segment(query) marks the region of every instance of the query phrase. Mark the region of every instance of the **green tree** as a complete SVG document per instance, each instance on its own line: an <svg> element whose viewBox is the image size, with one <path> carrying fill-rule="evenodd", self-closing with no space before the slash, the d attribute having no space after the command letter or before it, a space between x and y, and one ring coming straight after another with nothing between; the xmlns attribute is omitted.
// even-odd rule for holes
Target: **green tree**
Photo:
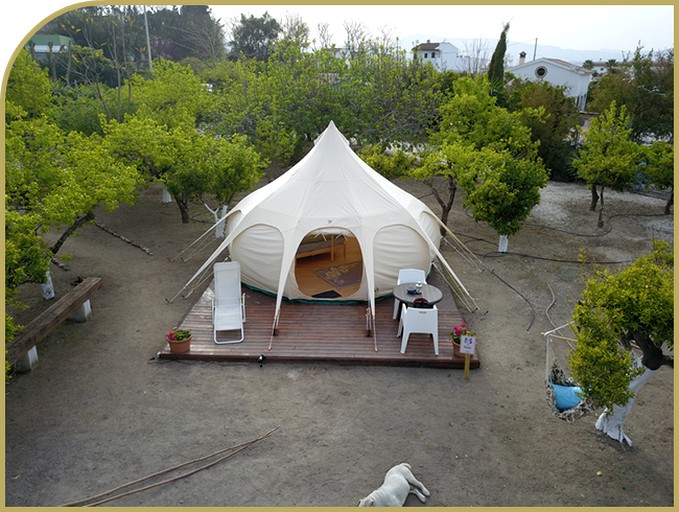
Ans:
<svg viewBox="0 0 679 512"><path fill-rule="evenodd" d="M501 99L504 97L503 91L504 87L504 62L507 45L507 35L510 25L508 22L503 27L499 40L493 53L491 59L488 69L488 78L491 88L491 95L495 96Z"/></svg>
<svg viewBox="0 0 679 512"><path fill-rule="evenodd" d="M499 151L485 148L478 152L472 166L463 176L461 183L466 192L465 204L469 207L475 220L486 222L502 236L507 237L518 232L532 210L540 201L540 189L547 184L547 177L544 167L538 158L517 158L508 150Z"/></svg>
<svg viewBox="0 0 679 512"><path fill-rule="evenodd" d="M612 102L609 108L596 118L592 119L589 129L583 133L583 146L574 161L574 165L578 172L578 177L582 179L591 189L592 200L590 206L590 211L595 211L599 200L601 201L598 219L598 227L603 226L604 192L606 186L617 191L621 191L632 183L640 154L638 145L631 140L630 118L624 105L618 109L616 103Z"/></svg>
<svg viewBox="0 0 679 512"><path fill-rule="evenodd" d="M339 90L341 102L345 109L351 129L348 133L367 144L398 142L418 143L426 140L427 130L433 128L438 120L438 110L446 94L445 85L448 75L439 73L431 66L409 61L402 52L378 46L369 39L367 43L373 50L365 52L358 52L350 60Z"/></svg>
<svg viewBox="0 0 679 512"><path fill-rule="evenodd" d="M15 290L19 285L29 282L45 282L50 263L68 238L80 227L95 218L95 210L100 206L112 211L122 202L130 202L134 200L139 182L137 170L123 164L112 156L103 140L97 135L86 136L76 132L65 134L54 124L42 118L14 120L6 126L5 157L5 254L6 340L11 340L18 328L9 310L16 307ZM61 232L57 240L50 247L43 237L48 232Z"/></svg>
<svg viewBox="0 0 679 512"><path fill-rule="evenodd" d="M651 139L672 139L674 127L674 60L674 53L672 49L661 51L644 53L643 48L638 47L631 58L625 58L614 73L608 73L593 83L589 94L588 109L593 111L602 112L608 108L612 102L625 106L630 117L631 137L636 141Z"/></svg>
<svg viewBox="0 0 679 512"><path fill-rule="evenodd" d="M673 147L670 143L662 141L657 141L648 146L642 146L645 166L644 171L653 185L660 189L669 189L669 196L664 209L664 214L670 214L673 203L673 192L674 162Z"/></svg>
<svg viewBox="0 0 679 512"><path fill-rule="evenodd" d="M5 209L7 218L11 221L6 230L7 242L13 247L12 268L6 268L8 275L6 283L22 284L25 276L35 277L59 250L67 238L84 223L93 218L95 207L103 206L110 210L116 208L119 202L132 202L139 180L135 170L122 164L112 156L103 140L95 135L89 137L77 132L64 133L46 114L53 111L46 71L38 69L35 63L21 53L11 70L8 82L7 111L14 114L7 118L5 130ZM26 240L32 240L50 230L62 230L62 234L46 253L46 243L35 244L44 250L42 257L37 257L33 248L24 255L18 248L27 249ZM31 229L35 235L28 234Z"/></svg>
<svg viewBox="0 0 679 512"><path fill-rule="evenodd" d="M221 61L210 66L201 72L201 77L203 81L212 85L216 103L215 108L217 115L211 130L224 135L243 134L251 138L255 136L257 123L263 116L262 112L264 101L262 97L260 77L262 73L262 63L252 60L241 60L235 61Z"/></svg>
<svg viewBox="0 0 679 512"><path fill-rule="evenodd" d="M280 39L279 43L288 44L304 49L308 48L310 44L310 30L308 24L298 15L287 15L282 24L281 29Z"/></svg>
<svg viewBox="0 0 679 512"><path fill-rule="evenodd" d="M244 137L234 137L230 139L218 139L200 134L193 128L185 126L171 130L168 137L169 147L165 149L173 156L171 164L165 170L163 178L168 190L175 199L180 210L183 223L189 223L189 203L198 201L207 202L206 195L211 193L220 204L227 206L236 193L251 190L261 177L259 154L246 144Z"/></svg>
<svg viewBox="0 0 679 512"><path fill-rule="evenodd" d="M72 38L80 51L73 54L74 58L63 66L59 76L71 85L71 73L76 72L82 76L91 76L98 63L82 53L84 48L89 48L105 66L98 66L98 79L112 87L117 87L136 70L150 71L149 52L152 59L161 58L178 62L191 57L213 61L225 56L223 28L213 17L209 7L204 5L189 5L173 8L146 6L133 6L91 6L68 11L45 25L39 32L65 34ZM147 35L151 46L147 46ZM83 69L88 69L87 74L83 73Z"/></svg>
<svg viewBox="0 0 679 512"><path fill-rule="evenodd" d="M428 185L434 197L441 208L441 221L446 225L453 206L461 176L471 168L476 150L474 146L465 141L449 141L438 149L427 151L420 159L420 165L413 167L410 175ZM441 228L442 234L445 234L445 229Z"/></svg>
<svg viewBox="0 0 679 512"><path fill-rule="evenodd" d="M22 208L23 197L39 192L31 181L28 166L39 173L49 175L50 149L55 141L50 130L41 130L42 126L48 126L47 113L52 111L51 88L46 70L41 70L27 52L19 52L8 77L4 134L5 192L5 340L9 343L19 328L9 311L19 306L15 298L16 287L28 282L43 282L48 271L52 255L46 243L36 228L42 224L43 220L39 212L27 211ZM34 142L41 150L33 154L26 150L26 142ZM28 132L28 140L23 140L22 132ZM14 200L12 191L20 191Z"/></svg>
<svg viewBox="0 0 679 512"><path fill-rule="evenodd" d="M371 145L362 147L358 153L362 160L379 173L388 179L393 179L403 177L415 166L416 157L400 148L393 150L389 150L385 151L381 145Z"/></svg>
<svg viewBox="0 0 679 512"><path fill-rule="evenodd" d="M565 88L554 86L546 82L536 82L514 79L507 85L508 99L508 109L519 112L523 123L530 128L532 141L539 141L538 154L550 172L550 179L561 181L573 181L575 177L575 172L572 166L572 160L575 155L573 140L579 125L579 115L576 103L565 95ZM539 116L535 115L536 109L543 109L544 115Z"/></svg>
<svg viewBox="0 0 679 512"><path fill-rule="evenodd" d="M135 113L142 116L151 118L161 124L171 127L183 125L189 123L198 129L203 124L210 124L215 110L215 98L207 90L199 78L189 66L158 58L154 64L154 74L151 79L137 74L131 79L131 86L134 91Z"/></svg>
<svg viewBox="0 0 679 512"><path fill-rule="evenodd" d="M196 58L206 61L217 61L226 54L224 47L225 39L221 25L213 19L209 5L182 5L180 9L171 37L175 47L173 59L178 61L188 58Z"/></svg>
<svg viewBox="0 0 679 512"><path fill-rule="evenodd" d="M454 85L454 95L441 108L441 129L431 137L432 146L440 148L443 159L437 166L433 162L427 167L440 175L448 177L450 191L455 192L454 183L459 183L466 193L465 202L476 221L485 221L495 229L501 237L507 237L517 232L533 208L540 200L539 190L547 184L547 174L537 154L538 142L531 141L531 131L522 123L520 114L498 106L490 91L490 85L486 76L459 78Z"/></svg>
<svg viewBox="0 0 679 512"><path fill-rule="evenodd" d="M54 106L54 100L52 96L52 88L46 69L42 69L31 57L27 50L22 50L18 54L11 68L7 84L6 97L6 119L44 116L51 114Z"/></svg>
<svg viewBox="0 0 679 512"><path fill-rule="evenodd" d="M241 13L239 22L235 23L232 29L232 40L230 41L232 58L238 58L242 55L244 58L266 61L272 52L274 44L277 40L281 31L281 27L278 21L266 12L262 17L256 17L252 15L247 17Z"/></svg>
<svg viewBox="0 0 679 512"><path fill-rule="evenodd" d="M50 249L53 254L57 253L67 238L85 223L94 219L95 208L102 206L111 212L122 202L130 203L134 201L139 183L139 175L135 169L122 163L112 155L104 140L99 135L85 136L77 132L65 134L54 124L43 119L14 121L7 128L6 155L6 187L7 207L16 211L34 214L36 231L42 233L55 229L63 230L61 235Z"/></svg>
<svg viewBox="0 0 679 512"><path fill-rule="evenodd" d="M136 168L150 179L164 183L177 204L183 223L190 223L190 202L208 202L207 195L212 194L222 204L228 203L235 193L250 189L260 180L262 166L259 155L245 143L244 137L221 138L200 132L189 122L170 127L140 114L131 117L123 123L112 121L104 127L106 139L117 156Z"/></svg>
<svg viewBox="0 0 679 512"><path fill-rule="evenodd" d="M657 369L664 365L673 366L673 358L662 349L672 351L674 318L673 295L673 250L667 242L656 241L650 254L640 257L628 267L618 272L600 270L587 282L582 296L574 310L573 319L577 342L568 360L574 375L585 395L606 409L597 423L597 427L620 441L631 442L623 430L624 420L630 412L633 398L640 388ZM633 352L632 342L642 351L639 359Z"/></svg>

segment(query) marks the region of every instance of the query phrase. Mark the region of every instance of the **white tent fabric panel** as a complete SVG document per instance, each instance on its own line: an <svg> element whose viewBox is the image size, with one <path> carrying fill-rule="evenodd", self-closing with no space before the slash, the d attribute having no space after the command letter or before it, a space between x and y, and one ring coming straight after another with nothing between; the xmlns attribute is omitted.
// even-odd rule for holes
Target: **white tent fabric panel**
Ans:
<svg viewBox="0 0 679 512"><path fill-rule="evenodd" d="M428 273L432 264L432 260L427 242L415 231L410 227L399 225L393 225L380 229L375 237L374 261L379 263L374 268L375 279L376 297L387 295L391 293L395 285L394 275L398 276L399 270L405 268L418 268Z"/></svg>
<svg viewBox="0 0 679 512"><path fill-rule="evenodd" d="M272 274L271 269L280 269L284 244L282 235L277 228L267 225L259 224L249 228L234 239L230 254L232 261L239 261L241 265L241 274L243 283L257 289L270 291L275 290L278 282L278 273Z"/></svg>
<svg viewBox="0 0 679 512"><path fill-rule="evenodd" d="M438 249L442 237L441 232L441 221L429 210L423 210L419 212L418 223L422 228L428 237ZM430 248L430 252L432 260L436 257L436 251L432 248Z"/></svg>

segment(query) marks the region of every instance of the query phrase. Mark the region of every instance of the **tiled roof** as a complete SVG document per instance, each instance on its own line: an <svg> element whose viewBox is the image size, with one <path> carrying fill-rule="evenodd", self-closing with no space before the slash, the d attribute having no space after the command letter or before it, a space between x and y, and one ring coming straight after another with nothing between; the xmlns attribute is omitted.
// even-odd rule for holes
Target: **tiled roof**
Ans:
<svg viewBox="0 0 679 512"><path fill-rule="evenodd" d="M439 48L440 43L431 43L427 42L429 43L424 43L420 44L413 48L413 51L428 51L435 50Z"/></svg>

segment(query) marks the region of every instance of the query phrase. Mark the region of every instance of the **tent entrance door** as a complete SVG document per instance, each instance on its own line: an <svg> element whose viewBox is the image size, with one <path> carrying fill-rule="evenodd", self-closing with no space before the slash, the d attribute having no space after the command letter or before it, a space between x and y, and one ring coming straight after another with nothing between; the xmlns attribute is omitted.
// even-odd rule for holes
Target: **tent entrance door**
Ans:
<svg viewBox="0 0 679 512"><path fill-rule="evenodd" d="M350 297L359 289L363 276L363 267L362 254L357 239L352 236L343 236L326 251L305 251L302 246L298 251L295 263L295 278L300 291L312 298L341 300Z"/></svg>

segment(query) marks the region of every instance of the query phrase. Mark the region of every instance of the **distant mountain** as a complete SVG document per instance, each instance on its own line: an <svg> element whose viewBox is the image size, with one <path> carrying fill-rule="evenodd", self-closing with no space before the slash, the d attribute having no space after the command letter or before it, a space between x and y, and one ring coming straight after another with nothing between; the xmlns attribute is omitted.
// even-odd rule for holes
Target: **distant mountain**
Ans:
<svg viewBox="0 0 679 512"><path fill-rule="evenodd" d="M519 54L526 51L526 60L530 61L534 58L557 58L581 66L585 60L600 61L607 61L611 59L621 61L629 52L620 50L610 49L581 50L565 49L553 46L531 43L517 43L510 40L507 45L506 55L509 61L509 66L519 65ZM435 42L448 42L456 46L461 53L471 53L478 48L484 48L489 61L497 43L497 40L475 38L469 39L444 38L440 36L415 34L403 37L399 42L399 47L410 55L410 50L419 43L424 43L428 40Z"/></svg>

